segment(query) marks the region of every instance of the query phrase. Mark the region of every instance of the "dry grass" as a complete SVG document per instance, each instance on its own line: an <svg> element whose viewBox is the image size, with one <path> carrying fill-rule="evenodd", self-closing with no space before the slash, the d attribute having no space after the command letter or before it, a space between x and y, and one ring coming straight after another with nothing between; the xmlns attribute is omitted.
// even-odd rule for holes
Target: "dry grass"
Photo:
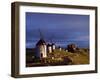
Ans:
<svg viewBox="0 0 100 80"><path fill-rule="evenodd" d="M51 57L55 57L55 60L56 58L67 57L72 60L72 64L75 64L76 65L76 64L89 64L89 54L88 51L85 51L86 50L81 49L75 53L67 52L63 50L61 51L57 49L53 53L50 54L48 54L49 57L51 56ZM52 56L51 55L52 55Z"/></svg>
<svg viewBox="0 0 100 80"><path fill-rule="evenodd" d="M49 66L53 65L51 66L55 65L53 66L60 65L77 65L81 64L79 65L84 64L89 64L89 50L87 49L80 49L74 53L68 52L64 51L66 50L61 50L61 51L58 49L57 48L54 52L50 53L47 54L48 57L42 60L34 59L36 58L32 59L32 56L34 55L27 56L27 60L30 60L30 63L27 63L26 67L27 65L27 67L36 66L48 66L51 65Z"/></svg>

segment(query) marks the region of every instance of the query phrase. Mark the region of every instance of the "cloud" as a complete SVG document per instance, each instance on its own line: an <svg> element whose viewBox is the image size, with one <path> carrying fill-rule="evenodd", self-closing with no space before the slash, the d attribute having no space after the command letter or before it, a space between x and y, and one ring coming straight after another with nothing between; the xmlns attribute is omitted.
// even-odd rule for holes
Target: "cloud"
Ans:
<svg viewBox="0 0 100 80"><path fill-rule="evenodd" d="M67 41L87 41L88 43L89 39L89 16L87 15L81 15L65 14L50 14L44 13L46 14L42 13L32 13L28 12L30 13L26 13L26 46L30 47L30 46L34 45L34 43L40 39L40 36L39 29L41 29L43 36L45 40L50 41L52 38L55 42L58 41L62 41L60 42Z"/></svg>
<svg viewBox="0 0 100 80"><path fill-rule="evenodd" d="M34 48L36 44L37 43L31 42L27 42L26 45L27 48Z"/></svg>
<svg viewBox="0 0 100 80"><path fill-rule="evenodd" d="M74 39L74 40L79 41L89 41L89 35L85 35L83 36L79 36Z"/></svg>

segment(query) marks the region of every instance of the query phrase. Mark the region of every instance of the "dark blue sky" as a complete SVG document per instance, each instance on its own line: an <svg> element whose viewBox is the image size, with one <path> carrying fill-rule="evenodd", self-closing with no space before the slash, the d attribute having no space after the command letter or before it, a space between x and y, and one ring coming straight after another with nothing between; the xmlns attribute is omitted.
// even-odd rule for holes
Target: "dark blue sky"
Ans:
<svg viewBox="0 0 100 80"><path fill-rule="evenodd" d="M57 14L41 13L36 13L26 12L26 46L27 48L31 48L35 46L35 45L40 38L40 35L39 30L41 31L42 35L42 36L46 42L48 42L53 41L53 42L57 44L55 45L60 45L65 46L70 43L74 43L78 45L80 47L89 47L89 15L81 15L65 14Z"/></svg>

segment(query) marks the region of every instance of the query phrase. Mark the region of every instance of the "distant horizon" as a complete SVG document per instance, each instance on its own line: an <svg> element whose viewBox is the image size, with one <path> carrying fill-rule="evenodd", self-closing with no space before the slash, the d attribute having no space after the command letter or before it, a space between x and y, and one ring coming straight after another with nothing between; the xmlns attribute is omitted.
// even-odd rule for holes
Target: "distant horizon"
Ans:
<svg viewBox="0 0 100 80"><path fill-rule="evenodd" d="M83 44L82 46L80 46L80 43L77 42L75 43L75 42L56 42L56 43L54 43L56 45L57 48L59 46L63 48L67 48L67 45L69 45L69 44L74 44L77 45L78 48L89 48L89 45L85 46L84 44L87 44L87 42L84 41L84 42L82 42L81 44ZM31 49L31 48L34 48L36 46L36 42L35 43L34 42L30 46L28 46L26 48L30 48ZM51 42L47 42L47 44ZM62 44L62 43L64 43ZM78 43L78 44L77 43Z"/></svg>
<svg viewBox="0 0 100 80"><path fill-rule="evenodd" d="M55 43L60 46L65 46L66 44L66 47L69 43L73 43L75 44L79 46L77 47L82 47L86 48L85 47L89 48L89 15L83 15L67 14L56 14L42 13L38 13L26 12L26 48L34 48L36 43L37 43L40 38L43 37L43 39L47 42L51 42L51 41ZM43 36L40 36L39 29L41 30L41 35ZM69 26L71 27L68 27Z"/></svg>

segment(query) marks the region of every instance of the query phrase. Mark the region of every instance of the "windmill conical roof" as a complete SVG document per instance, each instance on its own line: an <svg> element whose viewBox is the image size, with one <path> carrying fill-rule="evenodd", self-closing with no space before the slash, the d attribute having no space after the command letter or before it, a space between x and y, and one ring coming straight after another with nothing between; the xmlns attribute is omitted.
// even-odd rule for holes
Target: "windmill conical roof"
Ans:
<svg viewBox="0 0 100 80"><path fill-rule="evenodd" d="M42 39L41 39L37 42L36 46L40 45L44 45L45 44L46 46L46 42Z"/></svg>
<svg viewBox="0 0 100 80"><path fill-rule="evenodd" d="M52 45L50 44L47 45L48 47Z"/></svg>

